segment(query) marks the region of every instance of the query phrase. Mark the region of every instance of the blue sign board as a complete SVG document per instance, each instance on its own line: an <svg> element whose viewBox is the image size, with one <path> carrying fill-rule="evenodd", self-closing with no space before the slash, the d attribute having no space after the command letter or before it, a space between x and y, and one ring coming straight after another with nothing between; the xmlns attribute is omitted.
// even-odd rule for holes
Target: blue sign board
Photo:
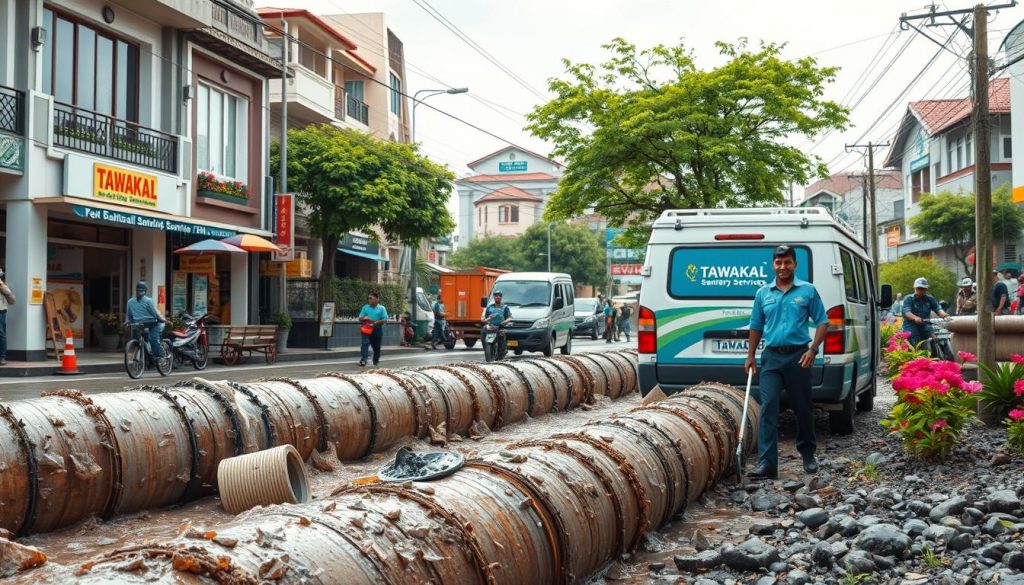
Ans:
<svg viewBox="0 0 1024 585"><path fill-rule="evenodd" d="M527 170L527 161L512 161L508 162L499 162L499 172L523 172Z"/></svg>
<svg viewBox="0 0 1024 585"><path fill-rule="evenodd" d="M199 236L209 238L224 238L234 236L237 232L233 230L204 225L187 223L165 218L147 216L79 205L74 205L73 210L76 216L86 219L119 225L124 227L150 229L180 233L184 235Z"/></svg>
<svg viewBox="0 0 1024 585"><path fill-rule="evenodd" d="M681 247L674 250L670 257L669 294L676 298L717 298L752 299L759 288L775 279L772 267L772 257L774 246L756 246L752 247ZM810 258L808 248L796 246L797 278L809 281Z"/></svg>

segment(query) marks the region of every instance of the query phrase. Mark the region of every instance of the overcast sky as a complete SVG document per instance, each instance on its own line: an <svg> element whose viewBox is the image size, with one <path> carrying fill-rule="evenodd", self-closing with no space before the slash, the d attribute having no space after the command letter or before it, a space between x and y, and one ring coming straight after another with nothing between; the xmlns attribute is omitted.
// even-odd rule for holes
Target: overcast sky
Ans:
<svg viewBox="0 0 1024 585"><path fill-rule="evenodd" d="M859 154L843 154L844 142L889 141L909 99L968 96L967 63L911 30L898 32L900 13L920 13L925 0L798 1L730 0L719 1L665 0L522 0L503 2L488 0L428 0L429 4L532 87L547 94L547 79L563 74L562 59L599 64L607 55L600 46L618 35L641 47L681 42L696 51L698 66L705 68L721 62L713 43L741 38L787 43L787 57L813 55L823 64L842 68L827 97L849 104L862 100L852 113L852 129L817 140L793 141L829 162L832 172L852 172L864 166ZM305 8L319 14L385 12L389 27L404 41L409 93L446 84L469 87L471 95L442 95L431 98L431 104L501 136L497 139L421 106L417 110L417 137L429 156L450 166L460 177L469 173L465 163L507 145L502 139L546 155L551 147L525 132L523 116L542 100L479 55L412 0L257 0L257 5ZM989 21L990 52L999 62L997 51L1007 31L1024 18L1021 6L994 14ZM886 114L888 108L937 52L941 54L909 93ZM861 95L910 38L910 44L870 93ZM966 56L970 41L959 32L950 48ZM952 31L951 26L927 29L943 41ZM949 9L968 8L973 4L951 2ZM867 83L860 81L867 69ZM881 58L871 61L884 48ZM881 115L874 129L865 134Z"/></svg>

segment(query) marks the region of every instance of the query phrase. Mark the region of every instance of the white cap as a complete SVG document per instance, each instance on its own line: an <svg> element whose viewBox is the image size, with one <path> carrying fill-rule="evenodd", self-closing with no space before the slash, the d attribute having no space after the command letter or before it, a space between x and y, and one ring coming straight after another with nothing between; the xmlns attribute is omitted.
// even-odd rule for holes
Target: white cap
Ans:
<svg viewBox="0 0 1024 585"><path fill-rule="evenodd" d="M959 286L962 287L966 287L971 286L974 284L972 279L968 277L964 277L960 282Z"/></svg>
<svg viewBox="0 0 1024 585"><path fill-rule="evenodd" d="M914 282L914 288L922 288L927 289L929 288L929 284L927 279L923 277L918 277Z"/></svg>

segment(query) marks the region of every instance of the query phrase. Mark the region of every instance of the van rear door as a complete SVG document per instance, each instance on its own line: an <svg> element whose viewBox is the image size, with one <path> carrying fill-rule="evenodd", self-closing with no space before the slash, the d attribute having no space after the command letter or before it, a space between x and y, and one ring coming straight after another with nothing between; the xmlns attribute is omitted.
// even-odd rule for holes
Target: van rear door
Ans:
<svg viewBox="0 0 1024 585"><path fill-rule="evenodd" d="M693 385L708 379L733 384L745 384L746 378L742 368L748 349L749 321L753 298L760 287L774 280L771 262L773 250L777 244L759 241L755 244L736 244L674 247L669 255L667 293L672 302L655 311L657 335L656 369L658 382L669 385ZM796 276L802 280L812 281L812 255L808 246L796 246L797 268ZM820 383L821 369L815 368L812 383Z"/></svg>

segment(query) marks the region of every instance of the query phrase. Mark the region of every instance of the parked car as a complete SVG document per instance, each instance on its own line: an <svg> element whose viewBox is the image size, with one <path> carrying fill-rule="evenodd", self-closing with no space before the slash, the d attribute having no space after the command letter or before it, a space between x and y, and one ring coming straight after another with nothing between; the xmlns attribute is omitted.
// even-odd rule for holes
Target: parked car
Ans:
<svg viewBox="0 0 1024 585"><path fill-rule="evenodd" d="M604 335L606 327L602 309L599 305L598 299L592 298L576 298L574 302L574 326L572 330L572 336L589 336L593 341Z"/></svg>

